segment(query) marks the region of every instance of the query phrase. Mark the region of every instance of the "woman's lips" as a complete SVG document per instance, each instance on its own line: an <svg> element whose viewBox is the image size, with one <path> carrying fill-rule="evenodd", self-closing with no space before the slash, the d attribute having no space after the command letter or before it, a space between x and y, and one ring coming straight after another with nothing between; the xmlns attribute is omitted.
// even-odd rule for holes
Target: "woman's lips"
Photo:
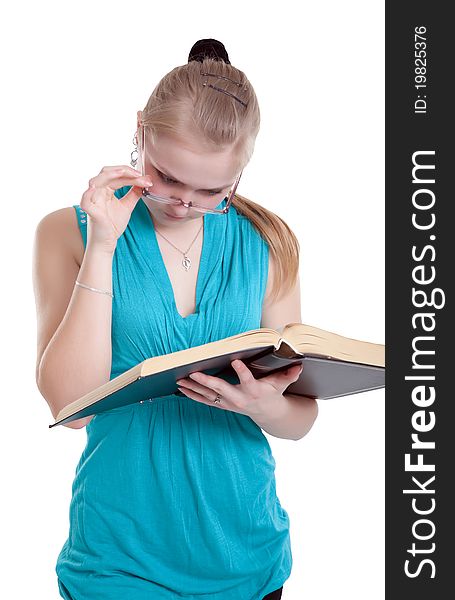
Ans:
<svg viewBox="0 0 455 600"><path fill-rule="evenodd" d="M181 220L185 218L184 216L175 216L171 214L169 214L165 212L164 214L168 217L175 220Z"/></svg>

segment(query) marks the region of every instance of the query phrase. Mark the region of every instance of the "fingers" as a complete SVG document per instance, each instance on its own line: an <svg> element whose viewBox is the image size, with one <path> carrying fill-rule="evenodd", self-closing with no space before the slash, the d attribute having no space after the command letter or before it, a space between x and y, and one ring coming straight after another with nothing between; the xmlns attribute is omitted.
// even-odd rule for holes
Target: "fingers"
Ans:
<svg viewBox="0 0 455 600"><path fill-rule="evenodd" d="M131 185L139 187L148 187L153 186L153 182L149 176L143 175L136 170L125 165L118 166L107 166L103 167L98 175L89 180L89 187L101 188L108 187L112 190L114 190L124 186Z"/></svg>
<svg viewBox="0 0 455 600"><path fill-rule="evenodd" d="M237 390L237 386L233 386L222 379L199 372L196 372L189 375L186 384L185 380L180 382L185 386L187 385L191 388L205 396L211 398L213 394L213 391L227 397L228 395L232 400L235 397L241 398Z"/></svg>
<svg viewBox="0 0 455 600"><path fill-rule="evenodd" d="M243 361L237 359L230 363L238 376L240 385L233 385L217 377L198 372L193 373L188 376L191 383L189 384L191 389L204 395L213 394L213 391L230 398L233 401L237 400L240 401L242 396L239 390L240 386L248 386L251 392L254 385L257 386L258 382ZM187 383L182 382L184 386Z"/></svg>
<svg viewBox="0 0 455 600"><path fill-rule="evenodd" d="M296 380L298 379L303 370L303 364L297 364L290 367L285 371L285 374L290 375Z"/></svg>
<svg viewBox="0 0 455 600"><path fill-rule="evenodd" d="M93 202L94 195L96 191L96 188L90 186L83 194L82 196L80 205L83 210L85 205L86 206L88 205L86 204Z"/></svg>
<svg viewBox="0 0 455 600"><path fill-rule="evenodd" d="M283 376L288 385L289 384L298 380L303 370L303 364L298 364L290 367L286 370L282 372L276 374L283 378Z"/></svg>
<svg viewBox="0 0 455 600"><path fill-rule="evenodd" d="M113 193L118 189L124 186L132 186L132 190L122 198L122 203L132 210L141 193L142 188L154 186L150 176L144 176L134 169L125 165L107 166L103 167L98 175L92 178L88 182L89 186L82 196L80 205L82 209L90 213L91 209L95 208L109 202L113 197Z"/></svg>
<svg viewBox="0 0 455 600"><path fill-rule="evenodd" d="M281 389L285 390L290 384L298 380L303 368L302 364L293 365L284 371L278 372L258 380L253 375L250 370L242 361L237 359L230 363L236 372L241 385L232 385L220 378L203 373L197 372L190 374L187 379L178 380L176 383L192 390L206 397L211 397L214 391L232 399L236 396L238 401L242 399L239 390L240 386L249 386L250 393L255 385L259 391L260 386L266 382L273 385L277 389Z"/></svg>
<svg viewBox="0 0 455 600"><path fill-rule="evenodd" d="M268 383L274 386L278 390L282 391L286 389L291 384L298 380L303 370L303 364L297 364L292 366L285 370L276 372L272 374L262 378L259 381Z"/></svg>
<svg viewBox="0 0 455 600"><path fill-rule="evenodd" d="M117 242L127 226L133 210L142 193L143 187L152 187L153 183L150 178L125 165L118 166L106 166L102 168L99 174L89 180L89 187L83 194L79 205L89 216L88 236L92 245L97 245L110 251L115 249ZM115 192L124 186L130 186L129 191L116 201Z"/></svg>
<svg viewBox="0 0 455 600"><path fill-rule="evenodd" d="M240 384L247 385L257 381L256 380L249 368L245 365L243 361L237 359L233 361L232 360L231 365L235 370L239 378Z"/></svg>
<svg viewBox="0 0 455 600"><path fill-rule="evenodd" d="M106 188L96 188L95 186L91 186L83 193L80 204L81 208L87 212L87 208L89 210L98 204L105 200L107 201L112 194L112 192Z"/></svg>
<svg viewBox="0 0 455 600"><path fill-rule="evenodd" d="M282 373L276 374L281 376L278 381L279 385L283 386L282 392L293 383L299 380L301 374L303 370L303 364L298 364L292 366Z"/></svg>

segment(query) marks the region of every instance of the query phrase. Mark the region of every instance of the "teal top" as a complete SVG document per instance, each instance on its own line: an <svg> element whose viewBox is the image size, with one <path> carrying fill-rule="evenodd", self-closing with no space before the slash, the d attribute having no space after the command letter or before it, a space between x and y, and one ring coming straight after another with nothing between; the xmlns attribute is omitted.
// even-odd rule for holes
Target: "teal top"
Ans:
<svg viewBox="0 0 455 600"><path fill-rule="evenodd" d="M98 414L86 426L87 442L76 468L69 513L69 535L57 559L56 570L61 597L76 600L259 600L289 579L292 563L288 516L275 493L275 462L268 441L259 426L248 416L173 394ZM268 245L249 221L232 206L227 215L205 214L204 218L203 243L197 282L195 312L184 318L178 313L170 280L163 261L149 209L141 197L136 204L125 232L118 240L113 259L112 342L111 379L148 358L211 342L259 327L268 273ZM87 215L78 205L74 205L85 248ZM131 187L122 187L114 193L120 199Z"/></svg>

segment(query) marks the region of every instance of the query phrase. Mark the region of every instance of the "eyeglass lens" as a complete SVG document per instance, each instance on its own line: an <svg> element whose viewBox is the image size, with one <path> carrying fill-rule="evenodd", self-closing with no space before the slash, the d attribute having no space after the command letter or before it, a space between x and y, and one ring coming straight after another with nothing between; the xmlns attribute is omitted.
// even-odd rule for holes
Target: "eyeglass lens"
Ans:
<svg viewBox="0 0 455 600"><path fill-rule="evenodd" d="M158 196L152 194L145 189L142 191L142 196L154 201L166 204L178 206L183 204L183 202L179 200L173 199L168 197ZM191 204L191 208L204 212L222 212L221 202L228 197L224 197L214 208L212 201L211 206L198 204Z"/></svg>

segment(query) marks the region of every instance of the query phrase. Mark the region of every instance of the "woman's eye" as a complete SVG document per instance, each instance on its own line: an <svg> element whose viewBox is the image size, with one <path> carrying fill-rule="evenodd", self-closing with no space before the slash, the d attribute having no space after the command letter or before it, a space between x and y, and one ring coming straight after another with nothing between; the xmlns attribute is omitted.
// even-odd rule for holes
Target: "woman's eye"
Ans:
<svg viewBox="0 0 455 600"><path fill-rule="evenodd" d="M166 183L177 183L176 181L168 177L162 173L159 173L161 178Z"/></svg>
<svg viewBox="0 0 455 600"><path fill-rule="evenodd" d="M170 178L164 174L160 172L158 172L160 176L160 177L165 183L170 184L177 184L178 182ZM207 191L206 194L214 196L220 194L223 190L220 190L216 191Z"/></svg>

